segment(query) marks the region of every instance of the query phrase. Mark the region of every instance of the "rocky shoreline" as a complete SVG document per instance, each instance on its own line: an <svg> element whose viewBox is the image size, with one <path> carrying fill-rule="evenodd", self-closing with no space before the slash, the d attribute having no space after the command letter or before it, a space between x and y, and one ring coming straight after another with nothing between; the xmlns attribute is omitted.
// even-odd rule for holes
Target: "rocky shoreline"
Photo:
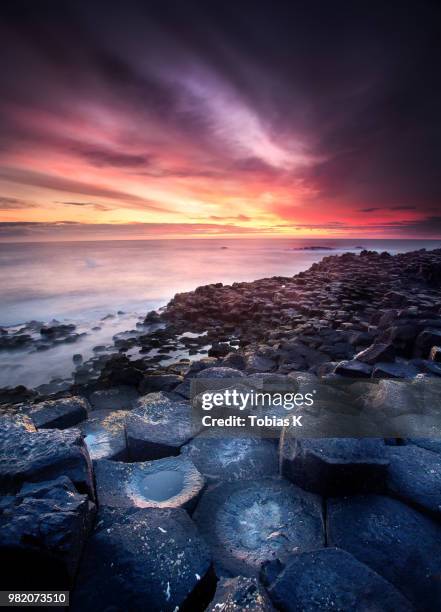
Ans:
<svg viewBox="0 0 441 612"><path fill-rule="evenodd" d="M137 329L115 336L113 347L103 347L90 361L77 360L73 383L55 390L17 388L1 390L0 465L0 558L5 565L4 589L72 588L72 610L308 610L359 610L360 600L368 609L436 611L441 608L441 441L436 439L315 439L299 441L291 436L269 439L212 435L196 427L191 417L190 384L194 378L223 379L256 377L291 380L374 381L382 393L392 393L393 417L413 418L415 410L397 384L404 380L416 385L441 379L441 253L441 249L395 255L365 251L327 257L295 277L277 277L226 286L219 283L176 295L162 311L148 313ZM77 330L61 325L62 329L40 332L40 343L63 342ZM5 347L17 342L3 329L1 339ZM433 412L441 408L437 391L430 399ZM378 393L371 404L378 409Z"/></svg>

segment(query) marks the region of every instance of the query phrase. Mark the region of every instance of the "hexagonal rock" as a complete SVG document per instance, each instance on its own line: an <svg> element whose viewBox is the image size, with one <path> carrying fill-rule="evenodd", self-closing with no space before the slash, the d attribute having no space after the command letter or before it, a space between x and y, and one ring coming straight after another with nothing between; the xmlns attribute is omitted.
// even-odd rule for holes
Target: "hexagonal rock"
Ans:
<svg viewBox="0 0 441 612"><path fill-rule="evenodd" d="M90 396L90 402L93 410L128 410L132 408L140 396L133 387L122 385L119 386L95 391Z"/></svg>
<svg viewBox="0 0 441 612"><path fill-rule="evenodd" d="M128 455L125 430L125 422L129 411L121 410L96 410L91 412L88 419L79 426L84 438L91 460L101 459L127 460Z"/></svg>
<svg viewBox="0 0 441 612"><path fill-rule="evenodd" d="M415 605L416 609L427 612L435 612L441 608L441 527L429 518L397 500L382 496L368 495L328 500L327 524L328 545L345 549L393 584L399 590Z"/></svg>
<svg viewBox="0 0 441 612"><path fill-rule="evenodd" d="M181 448L181 453L191 459L199 470L210 483L220 480L231 481L242 479L252 479L276 476L279 468L277 451L277 447L273 441L249 437L221 437L217 435L206 433L202 433Z"/></svg>
<svg viewBox="0 0 441 612"><path fill-rule="evenodd" d="M355 355L354 359L368 364L369 365L374 365L378 362L393 362L395 358L395 350L393 344L378 342L380 343L375 343L369 346L365 349Z"/></svg>
<svg viewBox="0 0 441 612"><path fill-rule="evenodd" d="M2 565L2 581L12 589L36 590L47 589L67 589L72 585L82 550L93 520L94 506L89 500L87 496L78 494L72 482L63 476L55 480L33 484L25 483L17 496L6 498L0 516L0 561Z"/></svg>
<svg viewBox="0 0 441 612"><path fill-rule="evenodd" d="M246 375L241 371L233 368L220 366L218 367L209 367L202 370L196 374L196 378L209 379L231 379L244 377Z"/></svg>
<svg viewBox="0 0 441 612"><path fill-rule="evenodd" d="M359 378L370 378L372 371L372 366L362 362L355 360L343 361L339 362L335 368L334 372L339 375L344 377Z"/></svg>
<svg viewBox="0 0 441 612"><path fill-rule="evenodd" d="M441 453L441 439L433 438L409 438L408 441L410 443L430 451L437 453Z"/></svg>
<svg viewBox="0 0 441 612"><path fill-rule="evenodd" d="M441 456L429 450L413 445L388 447L388 453L390 460L390 465L388 477L388 487L391 492L402 499L434 514L441 518Z"/></svg>
<svg viewBox="0 0 441 612"><path fill-rule="evenodd" d="M126 431L129 456L132 461L141 461L161 458L178 454L180 447L198 433L199 429L193 422L190 403L186 401L172 401L161 392L147 395L141 398L128 417L126 424Z"/></svg>
<svg viewBox="0 0 441 612"><path fill-rule="evenodd" d="M175 508L182 507L190 511L194 508L205 483L204 479L191 461L184 457L171 457L150 462L125 463L105 460L99 460L94 462L97 498L100 506L139 508L146 508L151 507L158 508L171 507Z"/></svg>
<svg viewBox="0 0 441 612"><path fill-rule="evenodd" d="M256 579L242 576L238 576L234 578L221 578L217 585L215 597L208 607L206 612L242 612L245 610L253 612L273 612L274 609L268 596L265 590Z"/></svg>
<svg viewBox="0 0 441 612"><path fill-rule="evenodd" d="M210 572L211 560L209 550L187 513L181 509L159 509L145 508L135 511L118 509L110 514L106 511L98 515L97 530L90 539L85 552L73 596L71 609L75 611L94 610L129 610L133 612L172 612L179 609L196 610L204 608L212 597L214 590L214 581Z"/></svg>
<svg viewBox="0 0 441 612"><path fill-rule="evenodd" d="M335 548L324 548L319 550L292 555L284 569L269 589L270 597L278 609L292 612L300 610L304 612L333 612L337 610L348 612L358 612L364 610L374 610L384 612L412 612L413 608L410 603L395 587L385 580L366 565L361 563L346 551Z"/></svg>
<svg viewBox="0 0 441 612"><path fill-rule="evenodd" d="M193 517L201 532L210 546L218 574L230 576L238 575L257 576L262 563L275 557L283 558L294 551L310 550L324 545L324 533L322 511L322 501L319 496L306 492L284 480L276 479L262 479L252 481L222 482L209 488L203 495Z"/></svg>
<svg viewBox="0 0 441 612"><path fill-rule="evenodd" d="M94 491L91 462L81 433L78 429L62 430L42 430L35 432L18 427L12 428L1 428L0 429L0 492L16 492L24 482L39 482L56 478L62 475L69 477L80 493L88 493L93 499Z"/></svg>
<svg viewBox="0 0 441 612"><path fill-rule="evenodd" d="M389 462L386 452L386 447L383 440L367 438L325 438L301 439L283 436L280 443L280 462L283 475L297 485L306 490L327 496L334 495L343 495L364 492L378 492L384 490Z"/></svg>
<svg viewBox="0 0 441 612"><path fill-rule="evenodd" d="M88 411L90 408L88 401L81 397L76 396L44 401L33 405L28 413L37 429L45 429L52 428L65 429L73 426L87 419Z"/></svg>

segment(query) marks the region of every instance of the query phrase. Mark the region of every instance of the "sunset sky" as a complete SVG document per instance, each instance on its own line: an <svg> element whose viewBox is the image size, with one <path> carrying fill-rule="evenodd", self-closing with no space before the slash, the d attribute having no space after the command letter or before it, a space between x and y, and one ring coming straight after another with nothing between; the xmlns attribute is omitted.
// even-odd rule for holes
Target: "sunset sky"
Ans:
<svg viewBox="0 0 441 612"><path fill-rule="evenodd" d="M435 2L244 2L140 1L102 2L22 1L2 2L0 25L0 240L36 240L218 236L441 237L441 47L440 10Z"/></svg>

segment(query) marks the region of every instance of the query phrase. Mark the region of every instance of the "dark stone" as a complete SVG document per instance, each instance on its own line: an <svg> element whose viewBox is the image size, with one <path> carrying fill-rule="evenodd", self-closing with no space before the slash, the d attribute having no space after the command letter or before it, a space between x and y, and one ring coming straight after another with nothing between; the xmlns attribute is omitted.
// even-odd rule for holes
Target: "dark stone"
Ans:
<svg viewBox="0 0 441 612"><path fill-rule="evenodd" d="M262 372L270 372L274 370L276 366L275 360L263 355L260 355L256 353L247 353L245 357L245 370L248 374L252 374Z"/></svg>
<svg viewBox="0 0 441 612"><path fill-rule="evenodd" d="M441 453L441 439L431 438L409 438L408 442L415 445L430 451L437 453Z"/></svg>
<svg viewBox="0 0 441 612"><path fill-rule="evenodd" d="M360 562L346 551L335 548L324 548L310 552L303 552L292 556L287 563L286 567L270 587L269 594L277 609L289 612L333 612L337 611L348 612L374 611L389 612L412 612L413 608L398 590L366 565Z"/></svg>
<svg viewBox="0 0 441 612"><path fill-rule="evenodd" d="M294 548L300 551L314 549L324 545L324 533L322 511L322 502L319 496L306 492L284 480L272 479L263 479L251 481L222 482L209 488L203 495L193 516L196 523L211 548L218 575L232 576L236 575L257 576L262 563L275 557L283 558L291 553Z"/></svg>
<svg viewBox="0 0 441 612"><path fill-rule="evenodd" d="M47 429L52 428L65 429L73 426L87 419L88 411L90 408L88 402L83 398L75 396L44 401L33 405L29 412L31 418L37 429Z"/></svg>
<svg viewBox="0 0 441 612"><path fill-rule="evenodd" d="M0 431L0 491L7 493L17 491L24 482L38 482L55 479L62 475L69 477L80 493L88 493L93 499L94 495L92 472L89 456L83 439L79 430L43 430L36 432L29 431L21 427L13 427L1 426Z"/></svg>
<svg viewBox="0 0 441 612"><path fill-rule="evenodd" d="M238 370L244 370L246 365L245 358L240 353L234 352L229 352L222 360L222 367L226 367Z"/></svg>
<svg viewBox="0 0 441 612"><path fill-rule="evenodd" d="M20 385L13 388L4 388L0 389L0 405L11 404L16 404L26 402L32 400L38 396L38 393L34 390L28 389L22 385Z"/></svg>
<svg viewBox="0 0 441 612"><path fill-rule="evenodd" d="M105 409L108 410L127 410L131 409L139 398L139 395L133 387L121 385L116 387L94 391L90 396L90 402L92 409L97 410Z"/></svg>
<svg viewBox="0 0 441 612"><path fill-rule="evenodd" d="M407 502L431 513L439 518L441 517L441 456L435 452L410 444L411 445L389 447L388 452L390 463L388 479L388 488L395 495Z"/></svg>
<svg viewBox="0 0 441 612"><path fill-rule="evenodd" d="M97 499L99 506L146 508L182 507L190 512L194 509L204 485L204 479L191 461L185 457L169 457L164 459L148 462L125 463L105 460L94 461Z"/></svg>
<svg viewBox="0 0 441 612"><path fill-rule="evenodd" d="M59 324L55 325L40 328L40 334L43 336L53 337L66 336L71 334L77 327L73 324Z"/></svg>
<svg viewBox="0 0 441 612"><path fill-rule="evenodd" d="M80 429L82 433L91 459L110 459L124 461L128 459L128 455L125 430L125 422L129 411L121 410L95 410L90 413L89 418L80 425Z"/></svg>
<svg viewBox="0 0 441 612"><path fill-rule="evenodd" d="M277 448L273 441L249 437L223 437L214 434L202 433L181 448L181 453L191 459L198 469L210 483L218 480L231 481L242 479L253 479L274 476L278 475L278 463Z"/></svg>
<svg viewBox="0 0 441 612"><path fill-rule="evenodd" d="M354 360L349 361L343 361L337 364L334 371L338 375L346 377L361 378L370 378L372 371L372 366L362 362Z"/></svg>
<svg viewBox="0 0 441 612"><path fill-rule="evenodd" d="M268 596L265 590L256 579L242 576L238 576L233 578L221 578L217 585L215 596L207 609L207 612L241 612L245 611L256 612L273 612L274 609Z"/></svg>
<svg viewBox="0 0 441 612"><path fill-rule="evenodd" d="M385 343L375 343L370 346L357 354L354 358L358 361L360 361L369 365L374 365L378 362L393 362L395 358L395 350L393 345Z"/></svg>
<svg viewBox="0 0 441 612"><path fill-rule="evenodd" d="M399 378L408 379L413 378L420 372L412 363L406 362L396 362L394 363L377 363L374 367L372 375L375 378L388 378L392 379L394 378L401 379Z"/></svg>
<svg viewBox="0 0 441 612"><path fill-rule="evenodd" d="M146 374L139 385L139 391L143 394L160 391L171 391L183 381L183 377L175 374Z"/></svg>
<svg viewBox="0 0 441 612"><path fill-rule="evenodd" d="M144 320L145 325L146 324L159 323L161 322L161 316L155 311L153 310L148 312Z"/></svg>
<svg viewBox="0 0 441 612"><path fill-rule="evenodd" d="M2 583L10 589L21 590L44 590L49 589L68 590L72 586L82 550L92 523L94 505L89 501L87 496L78 494L69 478L62 476L55 480L33 484L25 484L15 498L11 496L0 512L0 562L2 566Z"/></svg>
<svg viewBox="0 0 441 612"><path fill-rule="evenodd" d="M204 369L197 373L196 378L209 379L218 379L239 378L244 376L244 373L242 371L227 367L209 367Z"/></svg>
<svg viewBox="0 0 441 612"><path fill-rule="evenodd" d="M133 612L172 612L176 610L191 612L204 609L212 597L214 590L214 580L210 571L211 561L209 550L186 512L181 509L158 509L146 508L135 511L119 509L110 513L106 509L98 515L97 530L90 539L85 551L71 605L72 611L97 610L125 610Z"/></svg>
<svg viewBox="0 0 441 612"><path fill-rule="evenodd" d="M441 329L437 328L427 328L420 333L416 339L415 346L415 351L417 356L426 357L430 354L432 347L438 347L441 343Z"/></svg>
<svg viewBox="0 0 441 612"><path fill-rule="evenodd" d="M348 495L363 492L379 492L384 490L389 462L386 454L386 450L383 440L368 438L328 438L302 439L285 436L281 439L280 456L282 474L295 484L305 489L325 496Z"/></svg>
<svg viewBox="0 0 441 612"><path fill-rule="evenodd" d="M139 400L136 407L132 410L127 419L126 427L127 441L130 459L134 461L141 461L155 459L179 454L179 448L200 431L193 422L191 407L188 401L172 401L161 392L146 395Z"/></svg>
<svg viewBox="0 0 441 612"><path fill-rule="evenodd" d="M439 578L441 571L441 527L429 518L397 500L382 496L371 495L329 500L327 513L328 537L328 546L336 546L346 550L390 582L398 589L414 604L417 609L426 612L437 612L441 606L441 582Z"/></svg>

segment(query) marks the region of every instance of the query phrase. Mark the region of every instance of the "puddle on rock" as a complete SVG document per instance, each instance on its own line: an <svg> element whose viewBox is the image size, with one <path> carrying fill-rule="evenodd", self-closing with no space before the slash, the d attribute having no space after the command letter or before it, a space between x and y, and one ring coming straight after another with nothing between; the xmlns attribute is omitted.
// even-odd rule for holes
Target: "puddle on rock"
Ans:
<svg viewBox="0 0 441 612"><path fill-rule="evenodd" d="M136 499L140 507L143 499L158 502L162 502L167 500L180 494L184 487L184 473L180 470L163 470L158 472L146 475L136 479L136 483L132 482L131 488L132 490L132 499Z"/></svg>

